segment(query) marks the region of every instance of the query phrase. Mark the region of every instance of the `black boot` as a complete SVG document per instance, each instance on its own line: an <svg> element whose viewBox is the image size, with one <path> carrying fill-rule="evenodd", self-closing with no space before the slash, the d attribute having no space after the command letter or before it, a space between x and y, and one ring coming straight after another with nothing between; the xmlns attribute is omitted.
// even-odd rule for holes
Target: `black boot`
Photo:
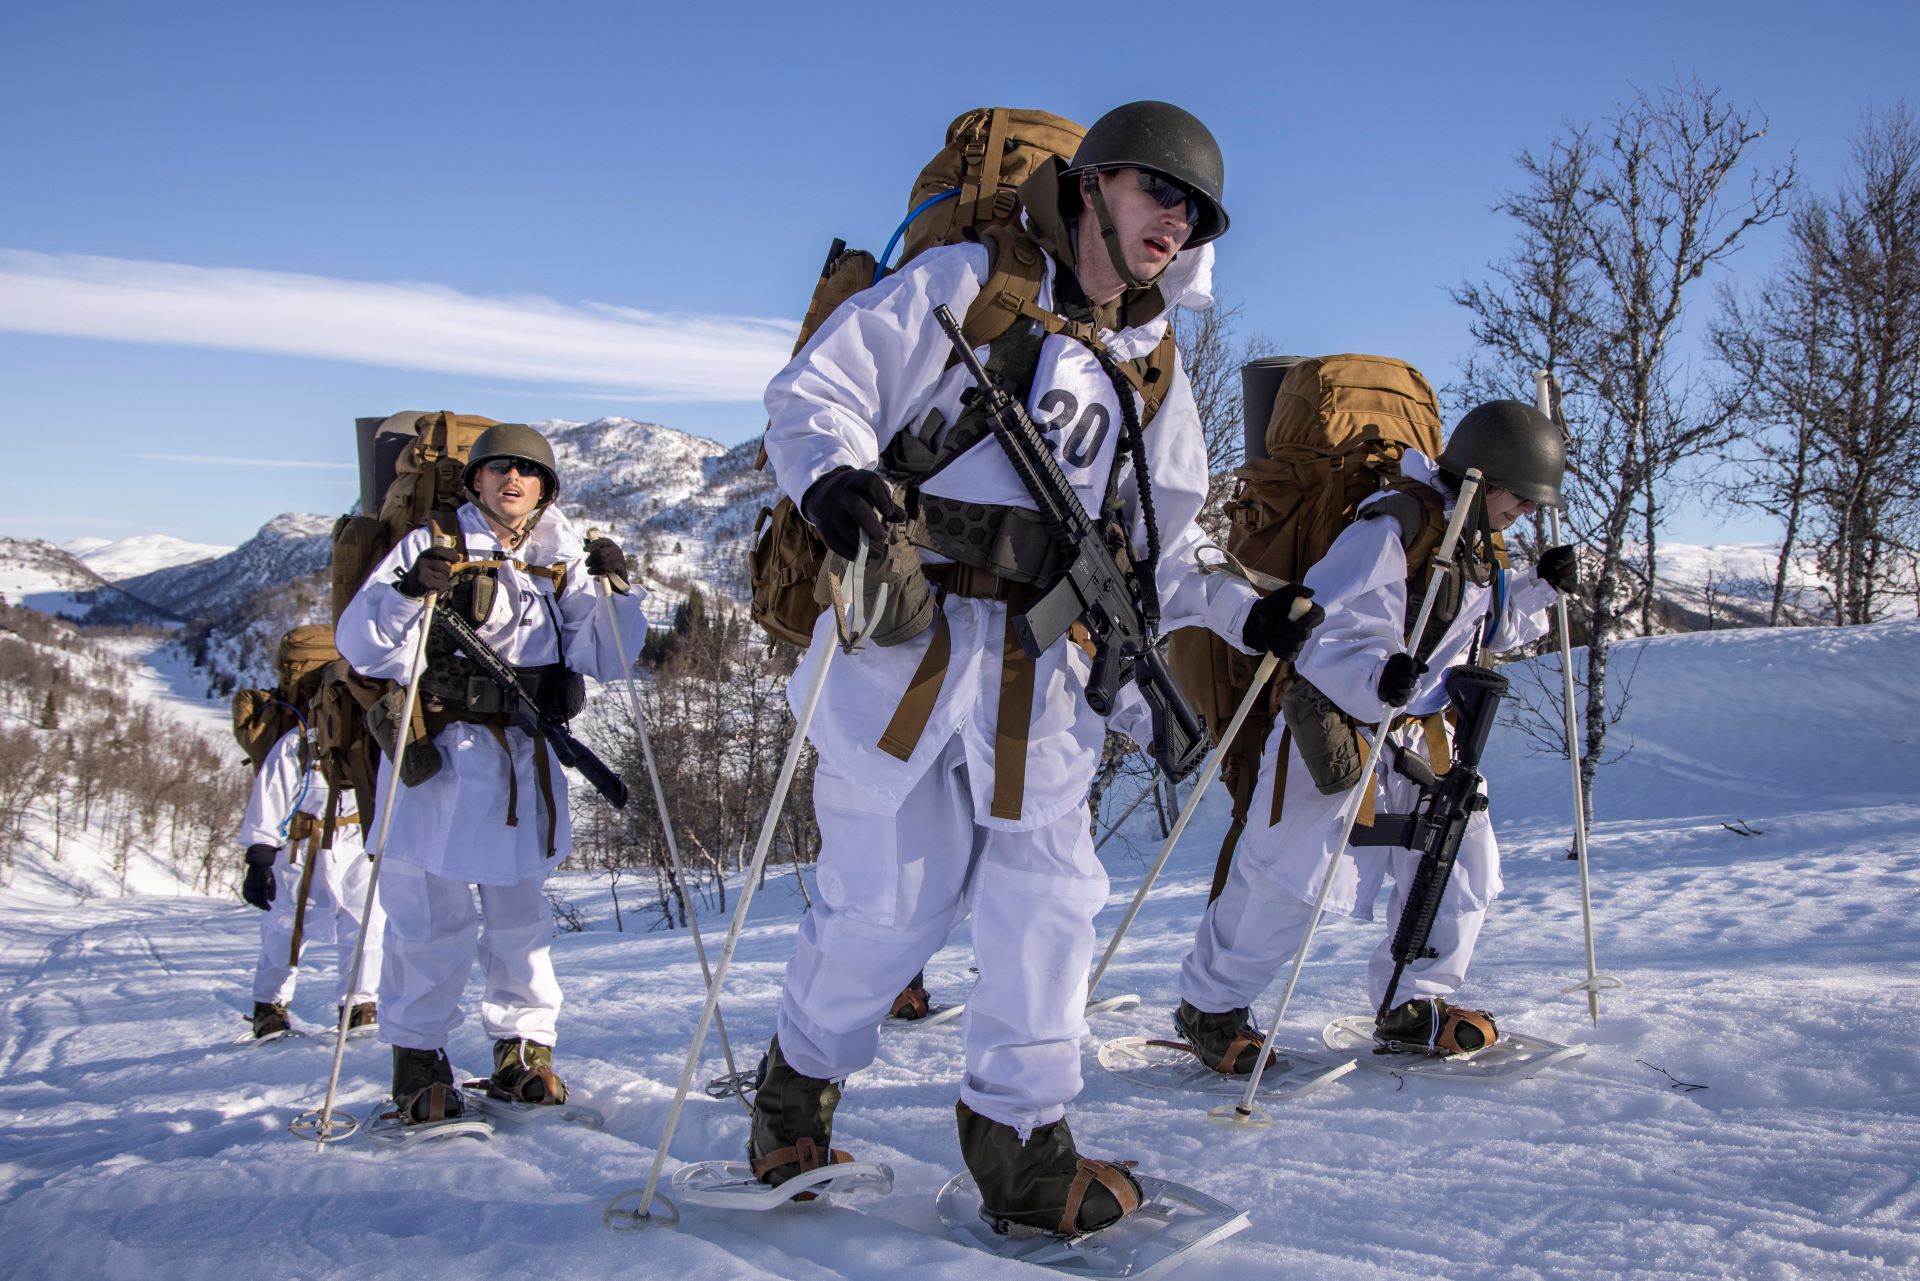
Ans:
<svg viewBox="0 0 1920 1281"><path fill-rule="evenodd" d="M1016 1129L976 1114L963 1101L956 1106L961 1151L982 1197L982 1214L990 1221L1067 1236L1078 1236L1110 1226L1142 1204L1143 1192L1125 1164L1080 1158L1066 1119L1035 1129L1023 1145Z"/></svg>
<svg viewBox="0 0 1920 1281"><path fill-rule="evenodd" d="M905 1021L916 1021L927 1016L930 1008L930 998L924 983L924 970L914 976L895 999L889 1013L889 1018Z"/></svg>
<svg viewBox="0 0 1920 1281"><path fill-rule="evenodd" d="M1202 1062L1216 1071L1226 1075L1249 1075L1253 1070L1265 1037L1251 1024L1249 1008L1241 1007L1220 1013L1204 1012L1183 999L1175 1012L1174 1020L1179 1036L1191 1045Z"/></svg>
<svg viewBox="0 0 1920 1281"><path fill-rule="evenodd" d="M336 1005L336 1027L343 1014L346 1018L349 1031L362 1027L377 1026L377 1010L374 1002L361 1002L353 1005L350 1010L340 1005Z"/></svg>
<svg viewBox="0 0 1920 1281"><path fill-rule="evenodd" d="M451 1066L443 1050L415 1049L393 1046L393 1098L402 1122L412 1124L451 1119L462 1115L465 1109L462 1097L454 1086Z"/></svg>
<svg viewBox="0 0 1920 1281"><path fill-rule="evenodd" d="M1396 1006L1376 1022L1374 1040L1383 1047L1398 1052L1450 1055L1468 1053L1486 1048L1498 1039L1497 1027L1490 1013L1452 1004L1442 999L1429 997L1411 999Z"/></svg>
<svg viewBox="0 0 1920 1281"><path fill-rule="evenodd" d="M278 1033L284 1033L291 1029L290 1017L286 1006L282 1004L254 1002L251 1018L254 1038L261 1038Z"/></svg>
<svg viewBox="0 0 1920 1281"><path fill-rule="evenodd" d="M831 1080L808 1077L793 1069L783 1058L776 1035L761 1065L759 1083L755 1092L749 1151L753 1171L760 1181L774 1187L798 1175L832 1163L851 1161L851 1155L830 1149L832 1119L840 1098L840 1087Z"/></svg>

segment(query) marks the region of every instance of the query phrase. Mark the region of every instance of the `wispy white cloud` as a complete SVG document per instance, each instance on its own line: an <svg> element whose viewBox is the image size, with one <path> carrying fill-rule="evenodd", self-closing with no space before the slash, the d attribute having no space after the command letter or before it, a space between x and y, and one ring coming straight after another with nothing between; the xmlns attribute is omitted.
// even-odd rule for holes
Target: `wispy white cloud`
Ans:
<svg viewBox="0 0 1920 1281"><path fill-rule="evenodd" d="M0 330L289 354L444 373L475 374L534 383L558 383L665 401L758 401L768 379L786 362L798 327L790 323L743 317L657 313L599 303L571 305L540 297L485 298L426 283L356 281L309 275L0 249Z"/></svg>
<svg viewBox="0 0 1920 1281"><path fill-rule="evenodd" d="M165 453L142 453L135 456L141 460L171 462L207 465L332 470L357 470L354 463L297 460L265 457L244 457Z"/></svg>

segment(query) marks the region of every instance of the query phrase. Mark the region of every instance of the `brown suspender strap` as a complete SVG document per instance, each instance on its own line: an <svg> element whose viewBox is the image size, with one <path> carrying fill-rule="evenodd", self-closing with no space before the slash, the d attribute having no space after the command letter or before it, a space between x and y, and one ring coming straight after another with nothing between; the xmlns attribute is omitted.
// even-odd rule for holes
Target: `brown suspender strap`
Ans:
<svg viewBox="0 0 1920 1281"><path fill-rule="evenodd" d="M1019 820L1023 808L1026 765L1037 666L1021 645L1015 624L1016 612L1011 602L1006 609L995 742L994 782L990 811L991 816L1006 820Z"/></svg>
<svg viewBox="0 0 1920 1281"><path fill-rule="evenodd" d="M307 856L299 884L292 935L290 940L288 966L297 968L300 954L303 944L304 920L308 897L317 861L316 853L320 837L318 829L313 829L308 837Z"/></svg>
<svg viewBox="0 0 1920 1281"><path fill-rule="evenodd" d="M546 858L551 859L555 856L556 844L557 815L548 746L544 729L537 729L532 736L536 777L541 802L544 806L547 820Z"/></svg>
<svg viewBox="0 0 1920 1281"><path fill-rule="evenodd" d="M555 855L557 843L557 814L549 751L544 731L537 728L531 737L538 795L546 815L546 857L550 859ZM486 717L472 720L488 729L507 757L507 810L505 825L511 827L518 826L517 803L517 772L513 767L511 749L502 718Z"/></svg>
<svg viewBox="0 0 1920 1281"><path fill-rule="evenodd" d="M951 654L950 626L943 609L936 608L933 632L926 652L879 741L880 748L900 760L908 760L924 732L943 686Z"/></svg>
<svg viewBox="0 0 1920 1281"><path fill-rule="evenodd" d="M1418 718L1424 734L1429 766L1437 777L1444 775L1451 770L1451 748L1448 738L1447 724L1444 713L1436 712Z"/></svg>
<svg viewBox="0 0 1920 1281"><path fill-rule="evenodd" d="M333 838L337 828L337 789L330 783L328 789L325 816L322 822L319 848L331 851L333 844Z"/></svg>
<svg viewBox="0 0 1920 1281"><path fill-rule="evenodd" d="M1069 1191L1059 1228L1062 1235L1077 1236L1081 1230L1078 1225L1079 1211L1086 1195L1094 1182L1098 1182L1115 1198L1123 1217L1138 1208L1142 1201L1134 1185L1122 1171L1122 1166L1132 1164L1100 1161L1082 1157L1078 1160L1076 1174Z"/></svg>
<svg viewBox="0 0 1920 1281"><path fill-rule="evenodd" d="M1282 720L1281 725L1282 738L1278 746L1275 775L1268 822L1268 827L1277 826L1281 819L1290 767L1291 741L1291 728Z"/></svg>
<svg viewBox="0 0 1920 1281"><path fill-rule="evenodd" d="M505 821L505 826L514 827L518 826L517 809L517 772L514 768L511 756L511 749L503 725L497 720L488 719L480 722L493 736L507 758L507 811Z"/></svg>

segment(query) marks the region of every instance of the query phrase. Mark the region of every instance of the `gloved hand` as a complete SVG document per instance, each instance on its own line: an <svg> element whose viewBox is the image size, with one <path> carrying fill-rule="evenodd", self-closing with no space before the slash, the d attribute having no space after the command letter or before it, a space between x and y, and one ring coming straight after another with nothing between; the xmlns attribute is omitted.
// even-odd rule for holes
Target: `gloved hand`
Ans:
<svg viewBox="0 0 1920 1281"><path fill-rule="evenodd" d="M586 545L585 565L589 575L597 578L611 576L625 578L627 571L627 563L625 553L614 540L603 536L591 539Z"/></svg>
<svg viewBox="0 0 1920 1281"><path fill-rule="evenodd" d="M1540 580L1551 586L1562 595L1571 595L1578 587L1578 572L1577 549L1572 545L1559 545L1545 549L1536 565L1536 573Z"/></svg>
<svg viewBox="0 0 1920 1281"><path fill-rule="evenodd" d="M245 856L247 870L242 890L243 900L249 905L264 911L270 910L275 894L275 885L272 867L279 851L273 846L257 842L247 849Z"/></svg>
<svg viewBox="0 0 1920 1281"><path fill-rule="evenodd" d="M1404 707L1414 693L1419 677L1428 670L1428 665L1408 653L1400 652L1388 657L1376 686L1376 692L1383 703L1396 708Z"/></svg>
<svg viewBox="0 0 1920 1281"><path fill-rule="evenodd" d="M1324 609L1311 602L1312 591L1298 584L1287 583L1255 602L1244 622L1242 640L1247 648L1275 655L1287 662L1297 657L1311 633L1325 617Z"/></svg>
<svg viewBox="0 0 1920 1281"><path fill-rule="evenodd" d="M431 593L445 592L451 583L453 566L459 563L459 554L455 549L431 545L409 566L396 582L396 590L410 598L419 599Z"/></svg>
<svg viewBox="0 0 1920 1281"><path fill-rule="evenodd" d="M894 499L890 488L882 477L873 471L842 466L817 479L807 490L800 503L802 513L819 532L822 539L831 550L850 560L855 558L862 533L877 550L887 541L886 524L904 520L906 514Z"/></svg>

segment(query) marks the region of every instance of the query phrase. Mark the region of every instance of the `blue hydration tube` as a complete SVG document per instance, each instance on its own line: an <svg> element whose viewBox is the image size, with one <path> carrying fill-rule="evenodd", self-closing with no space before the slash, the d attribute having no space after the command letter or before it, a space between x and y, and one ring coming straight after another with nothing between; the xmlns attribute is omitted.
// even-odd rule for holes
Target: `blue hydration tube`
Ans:
<svg viewBox="0 0 1920 1281"><path fill-rule="evenodd" d="M930 197L912 209L896 229L877 261L872 283L878 283L887 270L887 264L899 242L913 222L928 209L939 202L957 197L960 193L960 188L953 188Z"/></svg>

